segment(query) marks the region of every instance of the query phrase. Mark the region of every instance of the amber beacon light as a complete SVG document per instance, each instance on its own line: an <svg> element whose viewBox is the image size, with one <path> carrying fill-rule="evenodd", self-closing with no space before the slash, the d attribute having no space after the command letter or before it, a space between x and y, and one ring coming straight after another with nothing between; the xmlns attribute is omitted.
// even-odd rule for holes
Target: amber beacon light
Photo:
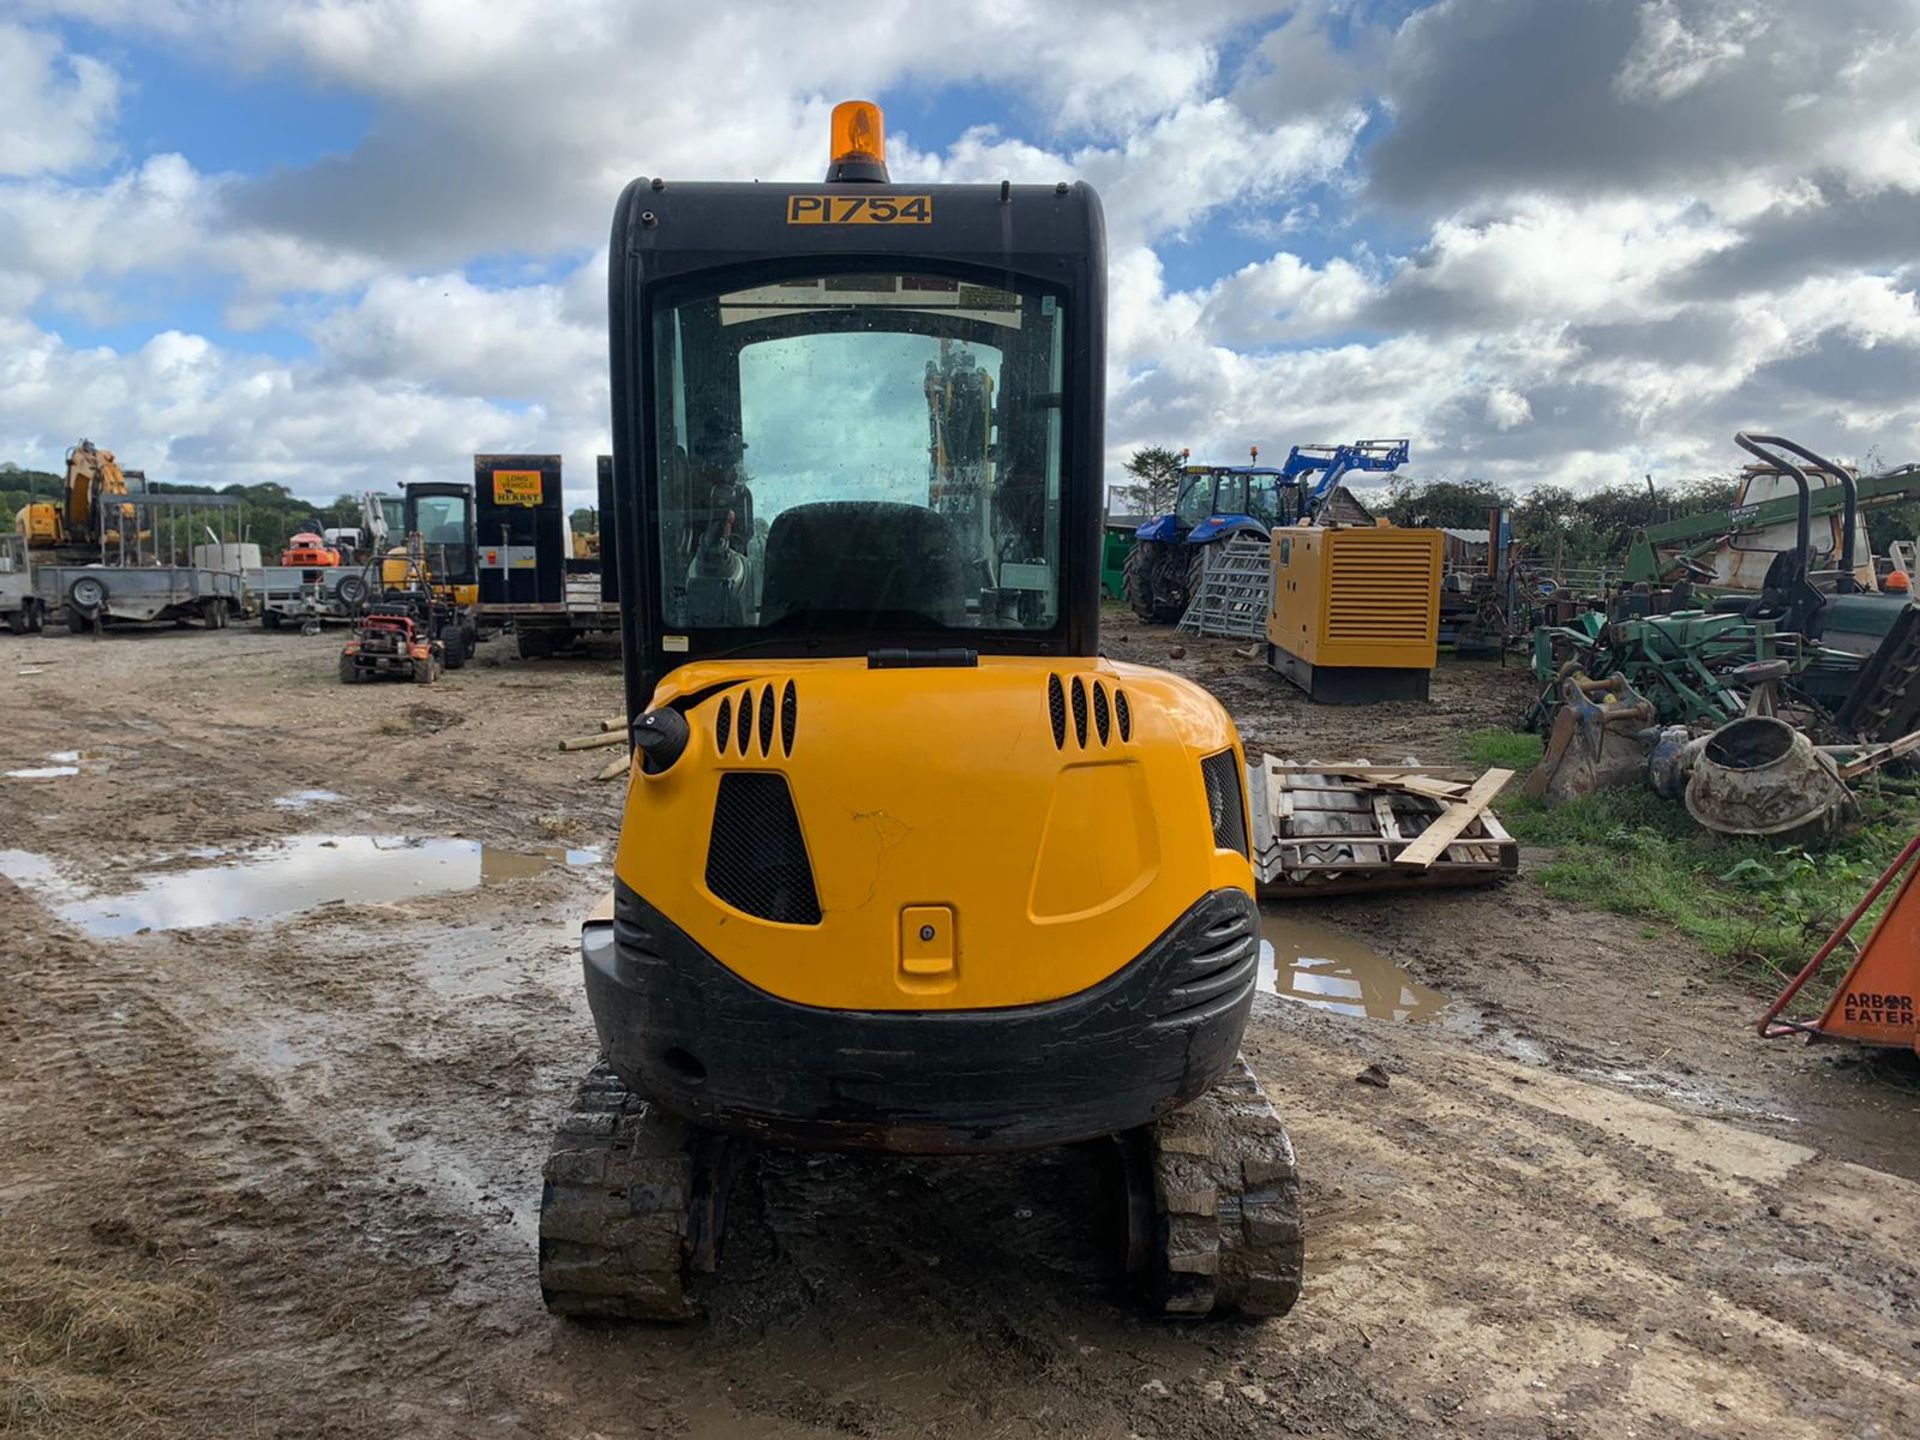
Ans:
<svg viewBox="0 0 1920 1440"><path fill-rule="evenodd" d="M883 113L876 104L866 101L846 101L836 105L832 113L832 138L831 163L826 178L827 182L887 182L889 178L885 161Z"/></svg>

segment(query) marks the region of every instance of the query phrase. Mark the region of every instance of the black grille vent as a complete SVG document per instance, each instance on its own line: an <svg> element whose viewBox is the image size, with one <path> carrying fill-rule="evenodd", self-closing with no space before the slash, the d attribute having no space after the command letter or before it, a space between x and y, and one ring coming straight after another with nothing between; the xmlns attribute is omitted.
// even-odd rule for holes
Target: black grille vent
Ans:
<svg viewBox="0 0 1920 1440"><path fill-rule="evenodd" d="M742 912L770 921L800 925L818 925L821 915L810 866L788 783L783 775L767 772L737 772L722 774L716 800L705 875L706 886L713 895Z"/></svg>
<svg viewBox="0 0 1920 1440"><path fill-rule="evenodd" d="M737 714L737 730L736 745L741 756L747 753L751 735L752 723L752 693L750 689L742 693Z"/></svg>
<svg viewBox="0 0 1920 1440"><path fill-rule="evenodd" d="M1075 676L1072 682L1071 691L1071 703L1076 740L1081 749L1086 747L1088 735L1088 706L1085 688L1081 677Z"/></svg>
<svg viewBox="0 0 1920 1440"><path fill-rule="evenodd" d="M1104 685L1097 681L1093 684L1093 709L1095 725L1100 742L1104 746L1109 743L1110 729L1110 715L1108 698Z"/></svg>
<svg viewBox="0 0 1920 1440"><path fill-rule="evenodd" d="M715 733L717 750L724 755L732 739L732 703L730 698L724 697L720 701L716 717Z"/></svg>
<svg viewBox="0 0 1920 1440"><path fill-rule="evenodd" d="M771 754L775 715L775 700L773 688L770 684L761 693L758 721L758 741L760 753L764 756Z"/></svg>
<svg viewBox="0 0 1920 1440"><path fill-rule="evenodd" d="M1131 733L1131 714L1129 701L1124 691L1116 689L1114 696L1114 706L1119 735L1122 742L1129 742Z"/></svg>
<svg viewBox="0 0 1920 1440"><path fill-rule="evenodd" d="M1240 764L1236 750L1229 749L1203 759L1200 764L1210 812L1216 848L1233 850L1243 855L1248 853L1246 820L1244 809Z"/></svg>
<svg viewBox="0 0 1920 1440"><path fill-rule="evenodd" d="M1063 749L1066 735L1066 704L1061 680L1058 675L1050 675L1048 685L1048 701L1050 721L1056 749Z"/></svg>
<svg viewBox="0 0 1920 1440"><path fill-rule="evenodd" d="M781 729L783 753L790 756L793 748L797 724L797 692L793 680L788 680L784 688L781 709Z"/></svg>

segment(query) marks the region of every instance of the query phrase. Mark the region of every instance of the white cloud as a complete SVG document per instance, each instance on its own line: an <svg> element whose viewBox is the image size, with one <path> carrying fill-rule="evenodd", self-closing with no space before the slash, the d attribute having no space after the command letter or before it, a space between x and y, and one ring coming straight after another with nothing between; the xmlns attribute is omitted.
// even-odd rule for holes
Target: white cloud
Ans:
<svg viewBox="0 0 1920 1440"><path fill-rule="evenodd" d="M1640 33L1613 82L1621 94L1634 99L1673 100L1739 62L1747 53L1749 45L1766 35L1767 18L1761 10L1744 4L1722 3L1708 6L1698 15L1690 16L1672 0L1646 0L1640 6Z"/></svg>
<svg viewBox="0 0 1920 1440"><path fill-rule="evenodd" d="M111 68L90 56L69 54L55 37L0 20L0 96L5 96L6 120L0 127L0 176L22 176L69 171L104 158L110 149L109 129L117 114L121 84Z"/></svg>
<svg viewBox="0 0 1920 1440"><path fill-rule="evenodd" d="M1145 442L1227 457L1364 434L1410 434L1419 473L1584 483L1668 466L1719 465L1735 419L1809 431L1820 445L1920 454L1920 339L1913 258L1893 244L1920 211L1920 102L1883 80L1920 59L1920 0L1580 0L1440 0L1391 31L1334 0L1279 4L989 0L966 11L907 0L862 9L858 44L814 10L757 0L724 8L434 0L31 0L38 15L82 14L101 32L179 48L201 64L319 84L367 99L368 132L326 159L261 177L215 173L200 155L116 154L114 70L56 32L0 24L0 87L38 99L0 140L0 457L43 462L94 431L153 472L200 480L279 479L320 496L366 481L457 473L476 448L564 450L577 491L607 439L603 244L614 195L632 174L812 177L824 166L827 108L840 96L979 89L1007 103L946 145L912 105L894 107L893 170L900 180L1087 179L1101 191L1109 217L1110 460ZM296 332L311 352L287 361L178 331L170 306L182 289L220 298L225 326ZM119 351L67 344L53 313L154 334ZM501 257L527 256L530 281L503 281ZM1194 257L1234 258L1196 277Z"/></svg>

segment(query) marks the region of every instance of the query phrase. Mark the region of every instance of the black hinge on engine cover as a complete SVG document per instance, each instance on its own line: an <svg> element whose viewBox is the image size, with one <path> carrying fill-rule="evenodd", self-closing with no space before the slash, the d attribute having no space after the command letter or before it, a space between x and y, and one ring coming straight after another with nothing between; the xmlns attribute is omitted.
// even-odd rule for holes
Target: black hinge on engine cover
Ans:
<svg viewBox="0 0 1920 1440"><path fill-rule="evenodd" d="M959 647L893 647L871 650L868 655L868 668L877 669L930 667L953 668L972 668L978 665L978 650Z"/></svg>

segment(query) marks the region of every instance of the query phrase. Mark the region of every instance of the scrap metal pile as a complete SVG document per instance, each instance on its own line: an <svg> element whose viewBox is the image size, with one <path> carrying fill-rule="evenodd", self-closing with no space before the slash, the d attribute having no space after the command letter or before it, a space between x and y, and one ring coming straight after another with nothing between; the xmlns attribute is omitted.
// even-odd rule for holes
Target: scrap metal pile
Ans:
<svg viewBox="0 0 1920 1440"><path fill-rule="evenodd" d="M1792 481L1797 497L1793 542L1767 559L1758 591L1716 590L1711 581L1728 578L1704 561L1700 545L1673 557L1671 569L1609 597L1605 609L1580 610L1559 596L1549 621L1534 630L1533 667L1545 686L1530 719L1549 736L1543 763L1527 782L1527 794L1555 803L1610 786L1643 783L1684 802L1699 822L1720 833L1801 838L1831 832L1854 813L1847 781L1920 748L1920 614L1906 590L1877 591L1870 564L1856 564L1857 485L1851 472L1783 437L1740 434L1735 441L1761 461L1749 474ZM1817 556L1811 543L1811 471L1828 478L1843 498L1833 546ZM1727 541L1719 552L1724 564L1752 566L1757 546L1743 549Z"/></svg>

